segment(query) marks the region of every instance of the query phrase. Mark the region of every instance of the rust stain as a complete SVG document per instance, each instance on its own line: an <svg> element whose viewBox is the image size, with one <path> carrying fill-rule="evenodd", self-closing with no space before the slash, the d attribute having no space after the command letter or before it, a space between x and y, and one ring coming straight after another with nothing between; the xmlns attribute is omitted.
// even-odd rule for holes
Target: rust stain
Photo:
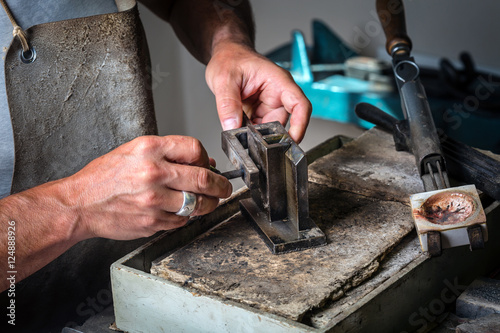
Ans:
<svg viewBox="0 0 500 333"><path fill-rule="evenodd" d="M474 199L469 194L458 191L453 192L449 191L438 193L428 198L419 209L414 209L413 212L415 218L422 218L432 223L442 225L450 225L462 222L472 215L476 209Z"/></svg>

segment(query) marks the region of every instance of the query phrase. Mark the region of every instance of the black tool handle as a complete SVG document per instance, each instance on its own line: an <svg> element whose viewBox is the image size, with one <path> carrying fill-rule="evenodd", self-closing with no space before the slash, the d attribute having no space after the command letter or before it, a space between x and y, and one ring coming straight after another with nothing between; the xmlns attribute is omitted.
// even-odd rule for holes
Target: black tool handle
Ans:
<svg viewBox="0 0 500 333"><path fill-rule="evenodd" d="M392 133L394 129L394 125L398 120L392 116L377 107L373 106L372 104L366 103L358 103L355 108L355 112L358 117L373 124L377 125L388 132Z"/></svg>
<svg viewBox="0 0 500 333"><path fill-rule="evenodd" d="M407 53L410 52L412 45L411 39L407 36L404 8L402 0L376 0L376 6L377 12L386 36L386 49L389 55L393 56L393 52L402 47L407 49Z"/></svg>

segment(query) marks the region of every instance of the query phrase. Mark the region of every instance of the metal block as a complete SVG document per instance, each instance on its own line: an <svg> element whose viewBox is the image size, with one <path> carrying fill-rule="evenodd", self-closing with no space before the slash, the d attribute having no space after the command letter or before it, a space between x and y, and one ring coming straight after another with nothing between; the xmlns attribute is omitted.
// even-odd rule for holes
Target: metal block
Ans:
<svg viewBox="0 0 500 333"><path fill-rule="evenodd" d="M472 319L486 316L492 314L500 314L500 282L499 280L481 277L472 282L462 294L458 298L456 304L456 313L459 317Z"/></svg>

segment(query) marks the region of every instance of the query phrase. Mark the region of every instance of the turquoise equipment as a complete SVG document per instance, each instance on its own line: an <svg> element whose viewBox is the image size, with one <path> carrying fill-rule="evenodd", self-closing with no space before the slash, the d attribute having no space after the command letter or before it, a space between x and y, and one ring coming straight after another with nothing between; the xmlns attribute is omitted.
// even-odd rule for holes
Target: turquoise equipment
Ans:
<svg viewBox="0 0 500 333"><path fill-rule="evenodd" d="M314 44L310 47L306 45L303 34L298 31L293 31L291 43L279 47L267 54L267 57L289 71L297 83L302 89L313 105L313 117L354 124L367 129L374 125L356 117L354 110L357 103L365 102L374 105L398 119L404 119L390 64L374 58L360 56L357 52L343 42L330 28L320 21L314 20L312 24ZM464 69L457 69L447 60L442 60L439 69L431 69L421 68L421 79L426 91L438 133L442 136L449 136L468 145L500 153L500 79L487 73L477 72L470 56L464 53L459 56ZM479 90L482 94L477 96Z"/></svg>

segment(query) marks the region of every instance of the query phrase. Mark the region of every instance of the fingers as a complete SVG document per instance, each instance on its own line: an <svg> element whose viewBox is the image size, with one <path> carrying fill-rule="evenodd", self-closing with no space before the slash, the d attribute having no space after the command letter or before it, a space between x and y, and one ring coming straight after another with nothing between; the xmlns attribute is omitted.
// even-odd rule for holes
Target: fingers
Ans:
<svg viewBox="0 0 500 333"><path fill-rule="evenodd" d="M270 64L278 73L274 77L274 81L269 85L265 87L272 92L269 94L262 94L265 98L269 100L266 104L274 108L274 111L269 113L276 114L275 118L280 121L284 119L288 120L288 116L290 116L290 122L289 135L299 144L302 140L306 131L312 111L312 106L300 87L295 83L290 73L274 64ZM270 120L263 118L266 122ZM275 100L272 100L273 96Z"/></svg>
<svg viewBox="0 0 500 333"><path fill-rule="evenodd" d="M232 192L232 185L226 178L213 172L208 169L204 168L173 164L167 164L165 167L165 171L164 178L161 180L163 184L169 188L181 191L187 191L208 196L220 198L226 198L230 196Z"/></svg>
<svg viewBox="0 0 500 333"><path fill-rule="evenodd" d="M210 160L206 151L200 141L194 138L185 136L169 136L166 146L164 148L165 154L165 158L169 161L182 164L186 164L196 166L207 168L209 167Z"/></svg>
<svg viewBox="0 0 500 333"><path fill-rule="evenodd" d="M242 111L243 113L242 96L241 98L244 76L241 72L241 68L237 63L242 63L237 60L242 54L248 54L246 48L243 53L239 45L235 49L229 47L223 51L213 56L207 66L205 76L207 84L215 96L216 100L216 107L223 130L229 130L239 128L242 123Z"/></svg>
<svg viewBox="0 0 500 333"><path fill-rule="evenodd" d="M300 88L294 84L287 84L288 80L288 74L283 77L276 80L284 85L275 84L281 88L277 92L275 88L265 93L260 94L264 102L259 104L254 113L254 117L252 120L256 123L265 123L274 121L278 121L285 126L290 116L290 125L289 134L297 143L301 142L305 134L312 111L312 105L302 92Z"/></svg>
<svg viewBox="0 0 500 333"><path fill-rule="evenodd" d="M132 148L131 147L132 153L136 156L147 157L167 160L167 161L175 163L184 164L208 168L209 166L210 160L206 151L200 141L192 137L173 135L164 137L156 136L145 136L137 138L131 142Z"/></svg>
<svg viewBox="0 0 500 333"><path fill-rule="evenodd" d="M162 137L158 137L161 143L151 142L144 143L157 146L159 151L152 155L159 156L156 160L145 162L140 171L140 180L153 188L159 185L166 189L167 193L161 193L162 199L168 201L170 194L168 191L175 190L176 193L169 202L170 206L162 207L165 211L176 212L182 204L182 191L187 191L200 195L200 202L207 202L207 205L201 205L203 212L209 212L208 208L214 209L219 198L225 198L230 196L232 192L232 185L227 179L207 169L211 163L215 165L215 160L209 158L205 150L199 141L191 137L175 136ZM207 199L209 197L214 199Z"/></svg>
<svg viewBox="0 0 500 333"><path fill-rule="evenodd" d="M148 188L160 185L174 190L191 192L219 198L224 198L231 195L232 187L227 179L209 170L210 160L205 150L199 141L193 138L180 136L170 136L166 137L143 137L135 140L132 152L137 158L134 175L132 180L138 188L144 187Z"/></svg>
<svg viewBox="0 0 500 333"><path fill-rule="evenodd" d="M298 143L300 143L304 137L306 129L307 128L312 111L312 106L309 100L305 96L302 91L298 86L295 86L283 91L281 98L284 107L291 115L289 133L292 138Z"/></svg>

